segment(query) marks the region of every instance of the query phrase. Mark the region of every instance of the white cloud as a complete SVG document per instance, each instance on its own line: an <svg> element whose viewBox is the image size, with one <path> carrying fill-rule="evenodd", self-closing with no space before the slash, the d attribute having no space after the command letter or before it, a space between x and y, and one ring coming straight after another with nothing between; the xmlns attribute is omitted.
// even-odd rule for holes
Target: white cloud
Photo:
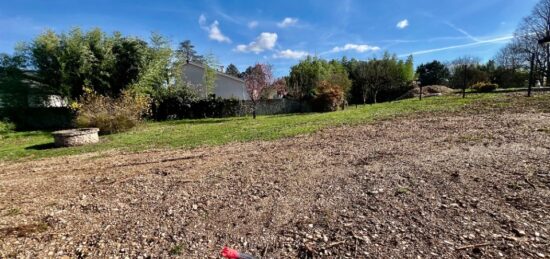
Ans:
<svg viewBox="0 0 550 259"><path fill-rule="evenodd" d="M199 20L198 21L200 26L203 27L205 26L206 22L206 18L204 14L202 14L199 16Z"/></svg>
<svg viewBox="0 0 550 259"><path fill-rule="evenodd" d="M298 19L296 18L287 17L283 19L284 20L278 23L277 24L278 27L283 28L289 27L295 25L298 21Z"/></svg>
<svg viewBox="0 0 550 259"><path fill-rule="evenodd" d="M403 20L397 23L396 27L400 29L403 29L409 26L409 21L406 19Z"/></svg>
<svg viewBox="0 0 550 259"><path fill-rule="evenodd" d="M305 51L296 51L289 49L281 51L280 51L277 53L273 54L273 58L292 59L300 59L305 57L309 55L309 53Z"/></svg>
<svg viewBox="0 0 550 259"><path fill-rule="evenodd" d="M251 42L247 45L242 44L237 46L234 51L241 52L253 52L257 54L262 52L266 50L270 50L275 46L278 36L276 33L263 32L253 41Z"/></svg>
<svg viewBox="0 0 550 259"><path fill-rule="evenodd" d="M466 31L458 27L451 23L447 22L446 23L447 25L456 30L465 36L469 38L475 42L479 42L480 40L470 34Z"/></svg>
<svg viewBox="0 0 550 259"><path fill-rule="evenodd" d="M248 23L248 27L251 29L256 28L258 25L259 24L258 21L252 21Z"/></svg>
<svg viewBox="0 0 550 259"><path fill-rule="evenodd" d="M206 22L206 18L204 14L199 15L199 21L198 19L199 24L203 30L208 31L210 40L211 39L220 42L231 43L231 39L223 34L220 29L219 26L219 22L216 20L211 24L208 26Z"/></svg>
<svg viewBox="0 0 550 259"><path fill-rule="evenodd" d="M353 50L357 52L362 53L368 51L376 51L380 50L380 48L376 46L372 46L364 44L360 45L356 44L352 44L348 43L349 44L346 44L342 47L334 47L331 52L340 52L344 51Z"/></svg>

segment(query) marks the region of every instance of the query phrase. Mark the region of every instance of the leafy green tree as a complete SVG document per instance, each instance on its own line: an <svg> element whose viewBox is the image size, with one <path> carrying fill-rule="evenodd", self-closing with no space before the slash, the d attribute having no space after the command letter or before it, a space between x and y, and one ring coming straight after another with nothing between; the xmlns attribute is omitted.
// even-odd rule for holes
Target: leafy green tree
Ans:
<svg viewBox="0 0 550 259"><path fill-rule="evenodd" d="M216 69L218 66L218 62L215 56L211 53L209 54L208 54L203 65L205 69L204 71L203 80L203 84L205 92L205 98L206 98L211 95L214 94L216 85L215 85L217 78L217 74Z"/></svg>
<svg viewBox="0 0 550 259"><path fill-rule="evenodd" d="M226 74L236 77L240 77L241 75L241 74L238 69L234 64L229 64L225 71L225 75Z"/></svg>
<svg viewBox="0 0 550 259"><path fill-rule="evenodd" d="M26 62L25 57L19 53L13 54L15 55L0 54L0 107L17 108L27 108L29 101L29 96L31 93L30 85L24 81L32 79L30 76L23 71Z"/></svg>
<svg viewBox="0 0 550 259"><path fill-rule="evenodd" d="M57 34L52 31L47 31L34 39L26 48L26 54L29 58L29 62L36 71L40 82L44 84L49 93L75 100L82 95L84 87L90 88L96 93L113 97L118 97L123 90L135 84L140 80L145 80L150 77L145 74L150 72L156 64L152 61L157 59L154 55L158 51L155 47L149 48L147 43L136 38L124 37L116 31L113 35L107 35L99 29L94 29L84 32L77 27L66 33ZM162 63L169 64L169 55L164 55Z"/></svg>
<svg viewBox="0 0 550 259"><path fill-rule="evenodd" d="M150 39L150 45L147 49L144 56L144 66L139 73L138 80L130 86L131 90L140 93L149 95L156 99L163 87L169 85L172 65L171 61L172 53L173 53L168 40L167 40L159 34L153 33Z"/></svg>
<svg viewBox="0 0 550 259"><path fill-rule="evenodd" d="M115 35L112 49L112 53L114 57L113 68L110 80L111 90L113 93L118 94L126 87L135 83L139 80L140 73L146 68L146 59L144 58L148 52L148 45L145 41L135 38L124 38L119 35Z"/></svg>
<svg viewBox="0 0 550 259"><path fill-rule="evenodd" d="M404 63L402 63L403 75L404 80L407 82L412 82L415 78L414 64L413 57L412 55L409 55Z"/></svg>
<svg viewBox="0 0 550 259"><path fill-rule="evenodd" d="M418 78L422 86L435 85L444 85L448 84L449 76L450 78L450 73L448 69L445 65L435 59L434 61L425 64L421 64L417 69Z"/></svg>
<svg viewBox="0 0 550 259"><path fill-rule="evenodd" d="M467 56L465 56L456 59L450 63L451 78L450 83L453 88L462 88L463 99L466 94L466 89L472 85L478 82L484 82L488 81L488 76L485 72L480 69L479 58Z"/></svg>
<svg viewBox="0 0 550 259"><path fill-rule="evenodd" d="M291 68L289 79L289 94L293 97L298 99L311 98L315 96L315 88L319 82L327 78L330 71L330 64L325 60L309 56L302 60L296 65Z"/></svg>

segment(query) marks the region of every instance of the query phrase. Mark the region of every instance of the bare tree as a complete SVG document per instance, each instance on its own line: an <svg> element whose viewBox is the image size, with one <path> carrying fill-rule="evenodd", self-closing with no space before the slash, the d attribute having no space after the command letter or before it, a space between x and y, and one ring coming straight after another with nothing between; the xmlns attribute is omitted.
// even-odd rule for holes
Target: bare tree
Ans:
<svg viewBox="0 0 550 259"><path fill-rule="evenodd" d="M513 45L515 49L515 53L519 61L522 61L530 67L530 86L535 84L536 79L540 80L544 82L543 78L550 78L550 45L539 45L539 40L550 37L550 0L541 0L534 8L531 14L523 19L516 30ZM550 85L550 81L546 79L546 85Z"/></svg>

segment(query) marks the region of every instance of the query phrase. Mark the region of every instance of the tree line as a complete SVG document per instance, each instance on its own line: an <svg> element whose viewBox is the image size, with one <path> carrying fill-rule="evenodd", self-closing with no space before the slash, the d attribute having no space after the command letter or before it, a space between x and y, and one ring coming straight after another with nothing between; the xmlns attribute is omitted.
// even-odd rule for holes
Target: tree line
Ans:
<svg viewBox="0 0 550 259"><path fill-rule="evenodd" d="M218 63L213 54L199 55L190 41L186 40L177 45L177 49L172 49L169 41L161 35L154 33L146 40L137 37L125 36L118 32L108 34L97 28L83 32L79 27L66 32L59 33L49 30L39 35L30 42L17 44L13 55L0 54L0 97L4 106L27 106L29 95L40 96L58 95L71 101L77 101L84 93L86 88L98 94L115 98L120 96L125 90L148 95L154 98L167 94L168 89L183 88L187 86L181 75L184 62L190 61L202 64L206 69L204 83L207 87L204 96L212 94ZM234 76L244 77L232 63L225 72Z"/></svg>

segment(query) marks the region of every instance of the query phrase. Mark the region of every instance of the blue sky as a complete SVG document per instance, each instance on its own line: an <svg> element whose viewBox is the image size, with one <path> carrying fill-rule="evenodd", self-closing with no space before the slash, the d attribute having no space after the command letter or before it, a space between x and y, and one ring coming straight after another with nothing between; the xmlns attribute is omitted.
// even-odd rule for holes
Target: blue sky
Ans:
<svg viewBox="0 0 550 259"><path fill-rule="evenodd" d="M184 1L98 0L94 1L76 0L2 0L0 4L0 52L11 53L16 43L20 41L28 41L48 28L64 32L77 25L85 29L99 27L108 32L119 31L127 35L148 37L153 30L166 36L175 44L184 39L191 40L200 54L213 53L223 66L233 62L241 71L258 61L271 63L277 76L288 75L289 68L306 54L317 55L327 59L345 56L364 59L379 55L386 51L400 55L414 54L415 65L435 59L446 61L464 55L478 56L483 60L489 60L510 39L519 21L530 12L538 0L418 0L414 1L396 0L338 0L330 1L318 0L302 1L298 0L256 1L220 0L204 1L194 0Z"/></svg>

